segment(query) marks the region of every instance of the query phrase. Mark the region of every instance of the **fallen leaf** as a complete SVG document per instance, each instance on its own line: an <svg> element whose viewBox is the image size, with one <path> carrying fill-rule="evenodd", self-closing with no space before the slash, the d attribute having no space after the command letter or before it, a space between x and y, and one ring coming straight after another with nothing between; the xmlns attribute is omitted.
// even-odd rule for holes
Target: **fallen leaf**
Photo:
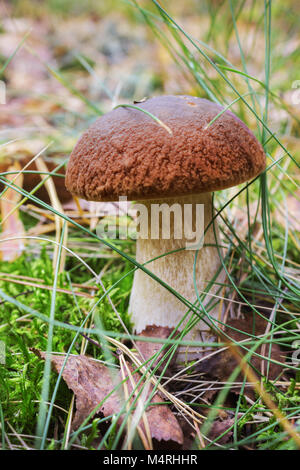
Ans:
<svg viewBox="0 0 300 470"><path fill-rule="evenodd" d="M19 217L19 211L15 207L21 199L21 195L13 189L7 186L7 190L1 198L0 201L0 206L2 225L2 232L0 237L1 241L11 237L23 236L25 232L21 219ZM12 240L2 241L0 244L0 253L2 261L12 261L21 255L21 254L24 249L24 239L19 239L17 240ZM22 188L23 182L23 174L16 175L11 175L6 175L6 177L9 181ZM21 171L20 163L16 162L8 168L8 171Z"/></svg>
<svg viewBox="0 0 300 470"><path fill-rule="evenodd" d="M105 399L103 403L96 414L102 413L105 417L118 414L125 402L123 391L123 386L120 386L117 391L108 396L109 394L122 379L119 370L107 367L91 358L81 355L69 357L62 373L62 376L70 389L74 392L76 399L76 413L72 425L73 429L77 429L101 401ZM157 392L151 400L151 406L148 407L145 414L147 419L152 438L154 438L159 441L172 441L182 444L183 440L183 434L176 418L167 405L156 405L154 404L164 401ZM64 356L55 355L51 355L51 362L58 374L61 371L65 358ZM133 374L133 367L129 365L129 368L135 383L139 381L141 377L139 373ZM41 358L46 359L46 353L33 349L34 353ZM128 390L128 394L131 394L133 388L129 379L126 383ZM145 427L142 419L138 425L143 433L145 433ZM119 427L125 416L122 414L118 422ZM150 385L148 397L154 386Z"/></svg>
<svg viewBox="0 0 300 470"><path fill-rule="evenodd" d="M0 162L0 173L10 171L11 166L19 165L20 169L25 167L27 164L26 171L38 172L36 162L28 164L32 158L32 154L21 156L17 161L10 158L5 159ZM70 200L72 196L65 187L64 178L57 176L53 176L52 178L54 182L59 199L62 203ZM30 192L41 182L41 176L37 173L23 173L23 187L25 191ZM43 184L33 195L48 203L50 202L49 194ZM55 159L49 158L47 162L48 171L51 172L55 170L59 163ZM58 172L58 174L64 175L64 170L62 167ZM3 185L1 185L1 189L3 189Z"/></svg>
<svg viewBox="0 0 300 470"><path fill-rule="evenodd" d="M209 376L222 382L226 382L237 365L237 361L228 349L208 358L200 363L198 369L202 373L204 373ZM233 319L228 320L225 331L232 340L239 342L250 338L249 334L253 334L253 316L248 314L245 318ZM259 371L263 368L266 372L268 369L268 379L275 380L283 370L283 366L274 363L253 354L249 362L253 367ZM267 325L267 321L260 317L256 316L254 333L256 337L264 335ZM272 344L270 359L284 363L284 353L277 344ZM247 394L253 396L253 390L251 385L246 385L244 391ZM269 354L269 346L267 345L264 353L264 357L268 358ZM231 392L239 393L241 386L235 386ZM258 354L262 354L263 345L254 350ZM238 382L243 382L243 375L240 373L236 380ZM246 354L246 350L240 349L241 354ZM241 330L244 334L234 330L233 328Z"/></svg>
<svg viewBox="0 0 300 470"><path fill-rule="evenodd" d="M222 420L218 419L214 421L210 430L209 435L209 439L213 441L223 434L225 432L227 433L226 434L220 438L218 439L217 443L220 444L225 444L230 441L233 434L232 430L226 432L234 423L234 418L228 418L224 420Z"/></svg>
<svg viewBox="0 0 300 470"><path fill-rule="evenodd" d="M153 325L150 325L138 335L142 337L156 338L167 339L171 334L174 329L172 328ZM160 350L164 343L157 343L137 340L136 345L144 360L148 360L153 356ZM152 367L154 367L162 358L165 355L169 348L166 348L158 357L154 363ZM172 365L176 360L177 355L176 351L169 365L168 364L168 369L170 369ZM159 369L160 370L164 367L165 362L163 362ZM168 360L169 356L165 359Z"/></svg>
<svg viewBox="0 0 300 470"><path fill-rule="evenodd" d="M293 194L289 194L286 199L287 213L285 211L285 205L280 206L279 210L277 212L276 216L277 222L279 222L282 226L286 226L287 220L291 229L300 232L299 211L300 213L300 191L298 190Z"/></svg>

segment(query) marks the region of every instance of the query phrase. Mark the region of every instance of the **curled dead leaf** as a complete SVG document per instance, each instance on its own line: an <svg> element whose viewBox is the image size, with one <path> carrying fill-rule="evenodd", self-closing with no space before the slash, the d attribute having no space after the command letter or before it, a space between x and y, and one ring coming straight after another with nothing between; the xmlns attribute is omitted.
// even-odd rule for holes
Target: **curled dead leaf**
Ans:
<svg viewBox="0 0 300 470"><path fill-rule="evenodd" d="M122 382L122 378L119 369L111 368L106 367L101 363L91 358L81 355L77 356L70 356L67 360L62 373L62 377L70 389L74 392L76 399L76 413L72 425L73 430L78 428L100 403L103 402L95 414L101 413L105 416L117 415L121 410L125 402L122 384L114 391L112 390ZM159 403L163 401L159 394L155 393L151 400L151 405L147 407L145 414L147 419L151 435L151 437L159 441L173 441L179 444L183 443L183 436L182 431L175 416L168 406ZM60 373L66 356L55 355L51 355L51 361L53 366L57 373ZM136 384L140 381L141 377L139 373L135 372L132 366L128 364L129 369ZM137 430L145 434L146 433L144 422L140 420ZM42 359L46 358L47 353L33 349L33 352ZM129 396L133 390L130 380L126 381ZM126 414L122 413L118 421L118 425L120 426ZM153 391L153 386L150 385L148 395Z"/></svg>

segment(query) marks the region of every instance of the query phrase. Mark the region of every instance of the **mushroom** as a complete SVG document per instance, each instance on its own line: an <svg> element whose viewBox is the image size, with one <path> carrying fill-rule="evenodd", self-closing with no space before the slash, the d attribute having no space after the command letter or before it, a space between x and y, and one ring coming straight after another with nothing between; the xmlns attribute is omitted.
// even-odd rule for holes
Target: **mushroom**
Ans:
<svg viewBox="0 0 300 470"><path fill-rule="evenodd" d="M142 333L154 327L176 328L181 332L193 314L196 320L183 340L211 341L215 338L212 327L215 319L220 319L218 295L225 277L220 259L221 249L217 247L219 240L217 223L213 224L212 192L231 187L254 178L265 169L266 159L261 145L246 125L231 112L208 100L190 96L159 96L137 104L140 109L118 107L100 118L83 134L71 154L66 173L66 186L70 192L82 198L95 201L115 201L125 195L129 200L141 202L149 211L147 236L137 238L136 259L141 264L147 263L147 268L192 304L198 301L194 283L194 261L196 285L200 296L207 288L204 305L212 319L203 314L203 319L196 315L180 299L141 269L135 271L129 307L136 334ZM164 203L176 207L179 212L189 205L194 209L190 230L194 231L197 207L204 207L204 223L205 227L204 246L198 251L186 249L191 240L185 233L179 239L174 217L171 221L169 238L162 238L162 222L161 217L154 228L152 208ZM201 348L189 346L188 358L199 357L203 352ZM179 360L188 352L181 346ZM156 228L156 236L151 238L151 229Z"/></svg>

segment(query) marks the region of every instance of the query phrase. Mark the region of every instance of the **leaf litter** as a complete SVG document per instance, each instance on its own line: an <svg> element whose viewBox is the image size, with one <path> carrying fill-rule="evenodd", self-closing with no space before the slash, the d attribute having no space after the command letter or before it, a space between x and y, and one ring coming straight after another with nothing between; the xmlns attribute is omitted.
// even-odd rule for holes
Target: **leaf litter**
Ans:
<svg viewBox="0 0 300 470"><path fill-rule="evenodd" d="M62 377L70 389L74 392L76 399L76 413L72 425L72 429L77 429L84 421L97 407L102 402L96 414L100 413L105 417L119 414L126 401L121 387L118 387L118 391L111 393L119 382L119 385L123 380L120 370L116 371L89 357L82 355L76 356L69 356L62 372ZM160 404L163 400L159 394L155 393L151 400L151 405L147 408L145 413L151 434L151 437L159 441L172 441L182 444L183 440L183 433L175 416L167 405ZM51 355L51 361L53 366L57 373L60 373L66 357L59 355ZM129 370L136 385L140 380L141 376L138 372L134 372L134 368L128 363ZM138 433L146 433L144 421L138 422ZM126 382L127 391L129 395L133 392L134 388L128 379ZM35 354L44 360L46 357L46 353L38 350L34 350ZM121 415L117 423L120 427L125 417L125 411ZM148 397L153 390L153 386L150 384ZM125 375L129 376L128 370Z"/></svg>

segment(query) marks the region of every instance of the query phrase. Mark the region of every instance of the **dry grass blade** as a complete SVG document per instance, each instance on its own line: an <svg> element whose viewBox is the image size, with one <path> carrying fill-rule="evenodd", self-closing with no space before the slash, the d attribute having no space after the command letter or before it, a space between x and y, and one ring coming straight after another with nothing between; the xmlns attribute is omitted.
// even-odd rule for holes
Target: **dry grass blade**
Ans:
<svg viewBox="0 0 300 470"><path fill-rule="evenodd" d="M272 399L270 395L265 389L252 369L250 369L246 362L244 357L240 353L238 347L233 343L229 343L225 337L224 341L227 342L229 349L238 362L242 371L249 382L252 382L252 386L261 397L266 405L272 412L276 418L278 422L293 440L300 449L300 436L295 428L278 408Z"/></svg>
<svg viewBox="0 0 300 470"><path fill-rule="evenodd" d="M130 413L130 408L129 395L128 384L126 380L126 374L124 368L124 362L122 359L122 355L120 358L120 371L122 382L125 401L126 410L127 414L126 426L127 430L127 436L131 435L130 434L131 424L132 417ZM132 450L132 444L130 440L127 444L127 450Z"/></svg>
<svg viewBox="0 0 300 470"><path fill-rule="evenodd" d="M31 282L27 280L25 281L9 278L4 277L0 277L0 280L6 282L12 282L16 284L24 285L40 289L43 289L51 291L53 290L53 286ZM57 287L55 291L67 294L72 295L72 294L76 296L81 297L92 299L95 297L85 292L81 292L71 291L67 289Z"/></svg>
<svg viewBox="0 0 300 470"><path fill-rule="evenodd" d="M144 446L145 450L153 450L153 446L151 433L144 405L146 401L150 385L149 382L145 385L141 395L138 398L137 389L137 385L135 382L132 372L129 367L124 358L123 354L121 354L119 360L120 358L120 365L122 370L126 369L126 374L124 371L124 379L126 376L130 379L131 386L134 392L134 396L137 397L137 404L135 412L134 412L131 421L130 419L131 428L129 424L127 440L125 444L129 451L132 447L132 442L134 435L136 427ZM145 434L138 424L140 420L142 416L145 432Z"/></svg>
<svg viewBox="0 0 300 470"><path fill-rule="evenodd" d="M121 343L115 339L104 335L105 340L111 343L119 349L124 352L125 355L130 358L133 363L140 371L145 377L149 378L158 391L163 394L166 399L172 402L175 407L184 412L192 419L201 424L205 416L204 416L192 409L189 405L178 399L171 393L167 391L165 387L158 381L156 377L150 374L150 373L140 360L135 353L134 353L125 345Z"/></svg>
<svg viewBox="0 0 300 470"><path fill-rule="evenodd" d="M45 187L48 193L51 203L52 207L58 212L63 213L63 209L61 204L58 198L56 189L52 177L49 177L45 182ZM53 266L55 267L57 263L59 247L59 243L61 235L63 224L63 219L55 213L56 240L58 242L55 246L53 260ZM39 171L48 173L48 168L41 157L36 160L36 165ZM64 267L65 263L66 254L65 249L62 249L60 260L59 272L63 272ZM67 242L68 234L68 229L66 224L63 241L63 245L66 246Z"/></svg>
<svg viewBox="0 0 300 470"><path fill-rule="evenodd" d="M16 431L13 427L8 421L7 423L13 434L19 441L23 448L27 450L29 450L30 449L26 443L23 439L21 435L18 433Z"/></svg>

